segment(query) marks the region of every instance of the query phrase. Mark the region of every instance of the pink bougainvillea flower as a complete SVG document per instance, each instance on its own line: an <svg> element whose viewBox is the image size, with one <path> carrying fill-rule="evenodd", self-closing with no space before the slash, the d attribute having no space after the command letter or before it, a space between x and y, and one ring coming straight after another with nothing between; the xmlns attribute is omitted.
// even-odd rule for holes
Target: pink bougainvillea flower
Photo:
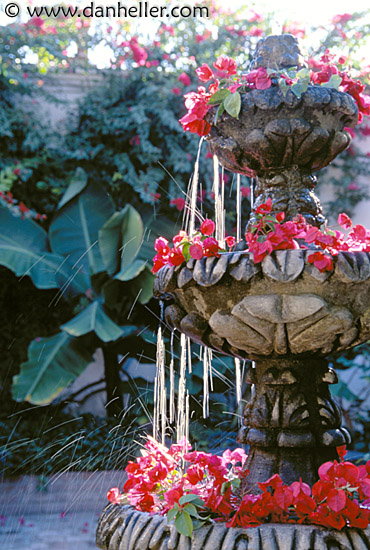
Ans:
<svg viewBox="0 0 370 550"><path fill-rule="evenodd" d="M198 243L195 243L189 247L189 253L191 257L197 260L201 259L202 258L204 254L202 245Z"/></svg>
<svg viewBox="0 0 370 550"><path fill-rule="evenodd" d="M189 86L191 84L191 80L189 76L184 72L183 72L179 75L178 80L180 82L185 86Z"/></svg>
<svg viewBox="0 0 370 550"><path fill-rule="evenodd" d="M348 229L352 227L352 221L349 216L344 213L340 213L342 214L339 214L337 221L339 225L345 229Z"/></svg>
<svg viewBox="0 0 370 550"><path fill-rule="evenodd" d="M176 87L174 87L173 89L172 87L172 92L177 95L180 95L181 93L181 92L180 88Z"/></svg>
<svg viewBox="0 0 370 550"><path fill-rule="evenodd" d="M201 66L196 69L196 73L199 79L203 82L207 82L214 77L213 72L211 68L205 63L204 62Z"/></svg>
<svg viewBox="0 0 370 550"><path fill-rule="evenodd" d="M168 240L163 237L160 237L156 239L154 247L156 251L162 255L166 255L169 253L170 249L168 245Z"/></svg>
<svg viewBox="0 0 370 550"><path fill-rule="evenodd" d="M225 55L221 55L216 61L213 65L214 65L214 67L220 71L225 73L230 76L235 75L237 71L237 64L235 60Z"/></svg>
<svg viewBox="0 0 370 550"><path fill-rule="evenodd" d="M347 187L347 189L351 191L355 191L359 189L358 185L354 182L351 182Z"/></svg>
<svg viewBox="0 0 370 550"><path fill-rule="evenodd" d="M347 13L343 13L345 14L339 14L335 15L332 19L332 23L336 25L339 24L341 25L344 24L353 18L353 14Z"/></svg>
<svg viewBox="0 0 370 550"><path fill-rule="evenodd" d="M242 186L240 189L241 195L243 197L249 197L251 193L250 188L246 186Z"/></svg>
<svg viewBox="0 0 370 550"><path fill-rule="evenodd" d="M138 135L134 135L129 141L130 144L134 146L139 146L141 142L140 136Z"/></svg>
<svg viewBox="0 0 370 550"><path fill-rule="evenodd" d="M176 206L177 210L181 212L184 208L186 203L185 199L181 197L176 197L178 198L175 198L170 201L170 205L172 205Z"/></svg>
<svg viewBox="0 0 370 550"><path fill-rule="evenodd" d="M246 82L254 87L259 90L263 90L267 89L271 87L271 79L268 75L267 70L261 67L254 70L244 76Z"/></svg>
<svg viewBox="0 0 370 550"><path fill-rule="evenodd" d="M212 235L214 233L215 229L215 224L212 220L208 219L205 219L202 223L200 229L202 234L208 236Z"/></svg>

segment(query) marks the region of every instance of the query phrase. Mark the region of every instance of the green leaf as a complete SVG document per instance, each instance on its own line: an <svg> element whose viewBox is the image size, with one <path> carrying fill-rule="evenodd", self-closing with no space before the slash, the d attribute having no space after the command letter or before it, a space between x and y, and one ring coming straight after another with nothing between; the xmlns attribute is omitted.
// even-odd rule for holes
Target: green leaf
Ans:
<svg viewBox="0 0 370 550"><path fill-rule="evenodd" d="M278 82L279 86L280 89L284 96L285 97L290 87L287 83L285 79L281 78L280 78Z"/></svg>
<svg viewBox="0 0 370 550"><path fill-rule="evenodd" d="M310 80L310 73L309 69L304 67L305 68L300 69L296 74L296 78L298 78L298 80Z"/></svg>
<svg viewBox="0 0 370 550"><path fill-rule="evenodd" d="M329 81L322 84L320 85L324 87L338 89L342 81L342 77L341 76L337 74L332 74L329 80Z"/></svg>
<svg viewBox="0 0 370 550"><path fill-rule="evenodd" d="M69 258L69 261L85 275L89 276L93 273L104 271L105 267L100 254L98 243L98 234L99 230L111 216L114 210L114 203L108 194L100 186L90 183L83 191L72 199L61 209L57 213L50 227L49 235L52 251Z"/></svg>
<svg viewBox="0 0 370 550"><path fill-rule="evenodd" d="M208 103L210 105L214 105L222 102L227 96L231 95L231 91L226 88L224 88L219 90L214 94L212 96L209 100Z"/></svg>
<svg viewBox="0 0 370 550"><path fill-rule="evenodd" d="M175 527L179 533L185 536L192 537L193 529L193 523L189 513L184 510L180 510L177 514L175 520Z"/></svg>
<svg viewBox="0 0 370 550"><path fill-rule="evenodd" d="M115 341L124 335L121 329L105 312L101 304L97 301L95 301L84 310L71 320L60 326L62 330L72 336L77 337L81 336L90 332L94 332L103 342L108 342Z"/></svg>
<svg viewBox="0 0 370 550"><path fill-rule="evenodd" d="M57 210L61 209L65 205L79 194L87 185L88 177L85 171L80 167L78 167L75 172L70 184L59 203L57 207Z"/></svg>
<svg viewBox="0 0 370 550"><path fill-rule="evenodd" d="M46 232L37 224L31 220L14 216L8 209L0 206L0 264L11 270L19 277L29 276L37 288L42 289L63 288L63 294L77 294L84 293L89 286L87 281L82 277L77 268L73 269L63 256L49 252Z"/></svg>
<svg viewBox="0 0 370 550"><path fill-rule="evenodd" d="M174 519L176 515L178 510L177 511L174 507L167 512L167 523L169 523Z"/></svg>
<svg viewBox="0 0 370 550"><path fill-rule="evenodd" d="M129 266L138 254L142 242L143 232L143 224L139 213L132 206L128 204L119 212L115 212L109 220L104 225L99 232L99 245L101 254L106 268L109 274L113 274L120 269L123 270Z"/></svg>
<svg viewBox="0 0 370 550"><path fill-rule="evenodd" d="M290 89L298 99L300 99L302 95L307 89L309 84L308 81L307 81L303 80L305 81L300 81L296 83L294 83L291 87L290 85Z"/></svg>
<svg viewBox="0 0 370 550"><path fill-rule="evenodd" d="M139 274L139 276L132 280L131 286L135 295L138 295L138 302L142 304L146 304L153 296L153 292L154 276L149 267L146 265L144 270Z"/></svg>
<svg viewBox="0 0 370 550"><path fill-rule="evenodd" d="M186 504L190 502L196 503L197 505L204 506L204 501L201 499L200 499L198 495L194 494L184 494L179 500L179 504L182 505Z"/></svg>
<svg viewBox="0 0 370 550"><path fill-rule="evenodd" d="M194 516L194 517L198 518L198 513L195 505L191 503L188 503L184 508L184 510L188 512L190 516Z"/></svg>
<svg viewBox="0 0 370 550"><path fill-rule="evenodd" d="M81 342L62 332L48 338L39 338L30 343L28 350L28 361L22 364L20 373L13 377L12 396L17 401L27 401L34 404L42 405L50 403L61 391L78 377L92 360L91 354L82 346Z"/></svg>
<svg viewBox="0 0 370 550"><path fill-rule="evenodd" d="M225 110L223 102L219 105L219 106L216 113L214 121L214 124L216 124L218 119L222 115Z"/></svg>
<svg viewBox="0 0 370 550"><path fill-rule="evenodd" d="M137 277L147 266L147 262L142 260L134 260L131 265L123 269L115 275L114 279L116 279L124 282L129 281Z"/></svg>
<svg viewBox="0 0 370 550"><path fill-rule="evenodd" d="M239 92L235 92L235 93L228 95L225 99L223 103L225 109L229 115L235 118L238 118L240 112L241 106L241 97Z"/></svg>

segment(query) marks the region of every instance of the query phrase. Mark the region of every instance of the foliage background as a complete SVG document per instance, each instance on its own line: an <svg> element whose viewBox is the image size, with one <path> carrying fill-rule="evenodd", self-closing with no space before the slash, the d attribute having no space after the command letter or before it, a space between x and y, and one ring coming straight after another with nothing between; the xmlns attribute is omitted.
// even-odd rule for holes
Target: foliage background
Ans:
<svg viewBox="0 0 370 550"><path fill-rule="evenodd" d="M77 169L83 169L90 184L97 185L110 194L118 211L129 203L139 211L146 227L155 219L158 233L173 235L181 226L186 189L198 150L198 138L184 133L177 120L184 114L183 95L199 85L194 69L204 62L211 64L220 53L230 55L247 68L259 36L271 33L274 14L259 14L245 7L231 14L209 2L213 22L193 18L161 21L150 36L139 27L121 20L96 22L92 32L90 18L37 18L0 27L0 191L11 194L26 215L47 215L46 221L38 221L47 231L56 213L58 203L73 179ZM9 416L27 410L30 405L14 402L11 397L11 381L26 360L28 344L36 337L47 337L58 332L59 327L86 306L87 296L78 294L50 309L55 290L38 290L26 276L20 282L11 271L2 266L0 273L3 308L0 319L2 350L0 365L0 380L3 405L0 419L10 427L13 440L20 436ZM360 79L368 82L369 62L362 60L359 53L370 33L365 13L339 15L323 27L312 29L287 20L283 29L308 43L308 56L317 58L327 49L348 56ZM83 99L63 133L45 124L35 107L34 101L58 102L45 92L48 75L67 73L102 75L101 85ZM344 211L351 215L361 200L369 197L368 185L357 176L368 173L369 159L360 142L370 132L364 123L356 132L354 144L336 163L338 176L331 180L333 187L328 207L331 214ZM225 432L225 419L230 419L229 432L236 430L232 366L226 361L214 400L210 422L199 420L196 437L202 445L214 434L216 425ZM348 422L352 422L356 447L366 452L368 441L368 412L361 407L361 399L347 393ZM203 143L200 165L202 192L198 206L203 213L212 216L212 162ZM128 347L134 356L144 353L150 362L155 360L154 346L132 337L117 343L114 352L125 354ZM138 334L144 327L151 333L156 330L159 306L151 300L145 310L137 311ZM232 174L225 172L230 191L227 198L228 230L232 232L235 225L235 187ZM126 389L134 395L145 394L145 411L151 410L152 394L140 379ZM105 68L99 70L93 65L94 53L101 47L110 48ZM333 359L337 366L347 368L355 362L356 352ZM197 409L202 390L195 374L192 381L193 408ZM249 214L248 180L242 178L244 222ZM368 346L363 346L363 376L368 377ZM129 414L123 422L125 431L135 421ZM37 442L41 435L38 428L28 437ZM226 392L233 397L225 401L220 397ZM319 177L324 183L328 176L323 172ZM215 446L223 445L216 435Z"/></svg>

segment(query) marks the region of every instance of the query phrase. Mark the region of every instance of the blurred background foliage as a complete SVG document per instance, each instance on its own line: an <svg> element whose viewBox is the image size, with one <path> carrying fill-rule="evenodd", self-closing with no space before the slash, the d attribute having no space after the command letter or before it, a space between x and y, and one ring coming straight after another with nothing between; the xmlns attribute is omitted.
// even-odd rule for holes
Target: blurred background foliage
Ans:
<svg viewBox="0 0 370 550"><path fill-rule="evenodd" d="M94 21L89 18L37 17L0 27L0 265L2 309L0 320L2 339L0 366L0 386L2 395L0 457L4 475L33 471L49 473L74 463L68 452L58 454L58 462L49 458L60 449L75 449L76 469L119 466L131 449L132 435L140 426L149 429L154 391L145 379L125 377L117 357L128 356L155 363L155 333L160 315L159 305L148 296L140 304L136 279L151 263L153 239L160 234L170 237L181 227L187 188L197 154L199 138L183 131L177 120L184 114L183 95L200 85L194 69L205 62L211 65L220 53L230 55L247 69L258 39L273 31L274 14L260 14L246 7L230 13L207 1L212 20L193 18L156 21L149 32L126 20ZM86 268L84 284L63 290L67 279L41 284L29 277L29 264L21 266L5 245L8 215L12 215L18 242L36 225L43 228L44 249L33 242L35 258L59 254L75 283L76 269L69 258L73 251L66 235L58 233L59 245L49 239L62 213L83 197L90 201L92 188L110 201L109 213L95 222L95 237L112 216L121 216L125 208L133 208L140 215L143 233L137 225L130 229L143 244L133 252L141 268L129 279L117 280L120 268L109 263L130 240L124 236L124 225L116 224L108 239L112 255L101 269ZM89 358L100 345L110 366L105 373L109 402L117 385L115 406L108 406L109 420L81 416L77 420L63 415L64 401L32 406L23 399L36 403L28 391L11 392L12 379L32 361L31 354L59 334L69 334L72 348ZM216 449L231 445L238 427L233 362L229 357L215 360L215 391L211 396L210 419L201 418L202 383L201 365L195 367L189 384L192 410L192 435L199 447ZM370 30L364 13L338 15L326 24L312 29L287 19L282 30L298 37L307 49L307 59L318 58L329 48L331 52L347 56L355 74L366 84L370 68L361 55ZM357 128L353 144L334 164L338 169L330 180L332 187L328 205L331 215L343 211L352 214L360 201L370 196L368 186L358 176L368 173L369 159L361 144L370 131L364 123ZM63 131L46 124L38 109L40 97L57 105L63 100L50 96L45 83L51 74L100 75L100 84L82 100ZM369 417L363 406L366 395L352 395L344 383L336 390L345 410L346 421L354 436L354 448L366 453L369 442ZM212 161L203 142L200 158L200 211L212 217ZM369 377L369 345L332 359L337 369L357 368L356 376ZM235 232L235 184L232 173L225 172L228 232ZM248 178L242 178L244 223L250 211ZM91 304L103 314L100 329L91 324ZM76 433L84 433L84 443L69 443ZM78 318L79 328L67 331L62 328ZM123 391L129 400L124 414L120 396ZM126 446L127 451L115 456L116 445ZM114 323L122 333L105 331ZM21 458L34 447L30 461ZM58 429L58 437L53 444L44 433L53 438ZM327 171L322 171L321 182L327 181ZM39 422L40 406L45 421Z"/></svg>

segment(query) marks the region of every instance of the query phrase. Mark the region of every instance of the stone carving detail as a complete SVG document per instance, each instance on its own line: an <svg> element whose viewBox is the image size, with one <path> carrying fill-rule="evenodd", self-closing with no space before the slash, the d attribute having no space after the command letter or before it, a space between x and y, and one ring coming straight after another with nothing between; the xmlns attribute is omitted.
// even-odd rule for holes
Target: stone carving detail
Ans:
<svg viewBox="0 0 370 550"><path fill-rule="evenodd" d="M353 317L348 309L328 305L322 297L311 294L294 295L272 294L247 296L234 306L230 313L217 310L211 317L209 321L210 326L214 332L228 341L231 346L243 350L252 355L284 355L288 353L298 354L310 351L317 351L330 352L338 335L342 335L352 327Z"/></svg>
<svg viewBox="0 0 370 550"><path fill-rule="evenodd" d="M305 263L303 250L298 250L293 253L289 250L276 251L274 256L270 255L266 256L262 262L262 268L264 275L274 280L284 282L293 281L297 279L303 271Z"/></svg>
<svg viewBox="0 0 370 550"><path fill-rule="evenodd" d="M102 550L309 550L370 550L370 530L346 529L342 531L330 530L313 525L275 524L265 524L258 527L246 529L238 528L229 529L223 524L218 523L203 527L194 532L193 540L178 534L173 524L167 525L166 518L136 511L131 506L120 506L111 504L105 508L99 519L96 541L98 547Z"/></svg>

